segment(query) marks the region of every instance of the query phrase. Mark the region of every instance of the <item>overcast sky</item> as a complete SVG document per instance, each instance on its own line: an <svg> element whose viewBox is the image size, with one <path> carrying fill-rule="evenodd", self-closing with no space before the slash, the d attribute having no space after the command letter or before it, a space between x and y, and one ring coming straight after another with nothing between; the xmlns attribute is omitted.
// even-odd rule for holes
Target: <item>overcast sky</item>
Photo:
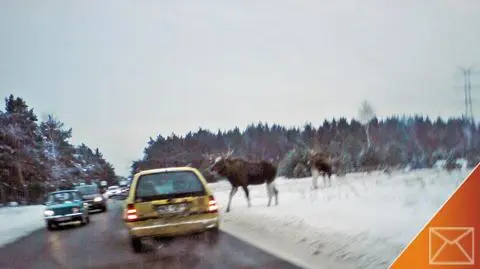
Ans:
<svg viewBox="0 0 480 269"><path fill-rule="evenodd" d="M355 117L362 100L367 99L380 117L404 113L420 113L432 116L459 116L463 111L462 75L456 69L461 66L477 66L477 74L472 76L472 84L480 85L480 1L453 0L343 1L320 0L208 1L74 0L43 1L1 0L0 5L0 94L5 96L11 93L24 98L40 116L53 113L73 129L73 144L84 142L92 147L99 147L120 174L126 175L132 160L140 158L149 136L180 134L203 127L214 130L230 128L260 121L300 126L307 122L318 125L326 118ZM480 99L474 99L474 105L480 104ZM480 116L480 108L473 111Z"/></svg>

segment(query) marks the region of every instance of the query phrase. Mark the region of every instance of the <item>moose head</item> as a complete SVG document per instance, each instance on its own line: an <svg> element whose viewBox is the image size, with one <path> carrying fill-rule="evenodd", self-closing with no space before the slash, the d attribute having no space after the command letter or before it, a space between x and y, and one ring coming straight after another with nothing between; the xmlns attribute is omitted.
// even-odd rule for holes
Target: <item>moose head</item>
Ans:
<svg viewBox="0 0 480 269"><path fill-rule="evenodd" d="M208 161L209 165L208 170L216 172L220 169L222 165L225 165L225 160L229 158L234 152L234 150L228 149L227 153L213 154L207 153L203 154L203 157Z"/></svg>

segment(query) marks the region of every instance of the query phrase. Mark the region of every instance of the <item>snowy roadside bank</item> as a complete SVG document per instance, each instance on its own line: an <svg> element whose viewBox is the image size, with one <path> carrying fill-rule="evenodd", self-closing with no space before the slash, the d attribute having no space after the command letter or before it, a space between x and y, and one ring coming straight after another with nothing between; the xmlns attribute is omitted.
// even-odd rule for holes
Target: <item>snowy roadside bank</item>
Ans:
<svg viewBox="0 0 480 269"><path fill-rule="evenodd" d="M221 229L226 232L265 251L277 257L279 257L296 265L301 268L310 269L327 269L344 268L346 269L355 268L355 265L347 262L340 263L330 258L318 255L311 255L309 245L303 244L302 240L292 241L292 238L286 237L282 234L274 230L270 231L268 225L272 220L269 218L264 218L260 221L256 217L257 223L261 223L263 227L252 227L251 222L247 218L240 218L238 213L235 220L229 217L223 218Z"/></svg>
<svg viewBox="0 0 480 269"><path fill-rule="evenodd" d="M336 178L331 188L314 191L310 190L311 178L290 180L279 178L277 184L280 194L280 205L276 207L266 208L267 198L265 186L255 186L249 188L252 201L252 208L247 208L244 194L240 189L232 201L232 212L222 214L224 230L233 234L250 243L307 268L320 268L326 264L326 268L386 268L454 191L469 171L455 171L451 173L427 169L407 173L397 172L391 175L375 172L369 175L358 173ZM229 182L220 182L211 185L221 206L225 207L228 200Z"/></svg>
<svg viewBox="0 0 480 269"><path fill-rule="evenodd" d="M41 205L33 205L29 206L10 207L0 208L0 217L4 220L0 224L0 246L3 246L7 244L15 241L45 226L44 225L43 213L45 206Z"/></svg>

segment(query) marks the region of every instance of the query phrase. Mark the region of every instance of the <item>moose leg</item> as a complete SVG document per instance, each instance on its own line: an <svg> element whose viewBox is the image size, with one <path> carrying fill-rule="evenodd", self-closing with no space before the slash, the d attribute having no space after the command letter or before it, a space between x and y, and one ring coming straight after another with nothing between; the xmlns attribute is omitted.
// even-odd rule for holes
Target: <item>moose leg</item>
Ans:
<svg viewBox="0 0 480 269"><path fill-rule="evenodd" d="M332 186L331 179L331 174L327 172L325 172L323 173L324 181L324 185L326 185L326 181L328 181L328 186L330 187ZM328 175L328 179L327 177Z"/></svg>
<svg viewBox="0 0 480 269"><path fill-rule="evenodd" d="M273 192L275 196L275 205L277 206L279 202L278 201L278 190L275 185L273 181L272 184L271 182Z"/></svg>
<svg viewBox="0 0 480 269"><path fill-rule="evenodd" d="M247 201L248 207L251 207L251 203L249 193L248 187L246 186L242 186L243 190L244 190Z"/></svg>
<svg viewBox="0 0 480 269"><path fill-rule="evenodd" d="M311 169L312 179L312 185L313 189L318 189L318 185L317 180L319 175L319 171L315 168L313 168Z"/></svg>
<svg viewBox="0 0 480 269"><path fill-rule="evenodd" d="M273 194L273 189L271 184L273 183L267 183L266 186L268 198L268 202L267 206L268 208L271 204L271 202Z"/></svg>
<svg viewBox="0 0 480 269"><path fill-rule="evenodd" d="M233 185L229 196L229 200L227 206L226 212L229 212L230 210L231 202L233 197L238 190L238 187L233 187Z"/></svg>
<svg viewBox="0 0 480 269"><path fill-rule="evenodd" d="M274 195L275 197L275 205L278 205L278 191L276 187L274 182L270 182L272 183L267 183L267 187L268 201L267 207L271 206L271 201Z"/></svg>

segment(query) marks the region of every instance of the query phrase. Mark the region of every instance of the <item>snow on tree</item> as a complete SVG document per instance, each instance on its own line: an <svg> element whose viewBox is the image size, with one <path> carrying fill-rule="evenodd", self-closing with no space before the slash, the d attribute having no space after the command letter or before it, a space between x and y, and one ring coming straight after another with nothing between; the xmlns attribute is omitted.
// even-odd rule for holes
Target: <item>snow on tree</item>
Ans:
<svg viewBox="0 0 480 269"><path fill-rule="evenodd" d="M107 181L108 184L114 184L117 176L115 174L113 166L104 159L103 155L97 147L95 150L93 150L84 144L82 144L75 148L75 165L79 171L79 176L83 181L90 182L96 182Z"/></svg>
<svg viewBox="0 0 480 269"><path fill-rule="evenodd" d="M278 175L283 176L287 178L291 178L306 177L311 175L309 170L305 168L308 161L308 151L306 147L295 147L287 153L283 159L280 162L278 166Z"/></svg>
<svg viewBox="0 0 480 269"><path fill-rule="evenodd" d="M0 149L0 172L2 187L1 191L2 195L2 202L9 200L18 200L19 193L22 192L24 197L21 199L28 199L25 195L25 188L34 183L46 179L46 174L41 151L42 141L37 131L37 118L33 112L33 109L30 109L22 98L11 95L5 99L5 112L0 112ZM7 185L9 189L4 189Z"/></svg>
<svg viewBox="0 0 480 269"><path fill-rule="evenodd" d="M373 108L368 101L364 100L361 105L358 114L358 120L364 127L367 140L367 148L370 148L372 143L369 131L370 123L375 117L375 113L373 109Z"/></svg>
<svg viewBox="0 0 480 269"><path fill-rule="evenodd" d="M22 98L11 95L5 99L5 111L0 111L0 203L5 203L11 201L32 201L39 202L43 199L43 195L47 191L59 188L70 188L75 181L81 177L81 171L91 174L100 178L111 178L115 180L115 173L112 166L101 155L98 149L94 153L84 145L87 150L77 152L76 148L69 142L72 134L72 129L66 129L63 123L50 115L39 126L37 117L33 111Z"/></svg>
<svg viewBox="0 0 480 269"><path fill-rule="evenodd" d="M53 115L48 115L46 120L40 124L40 130L44 143L44 152L50 164L51 170L51 180L58 183L62 180L71 180L72 173L75 169L73 161L73 156L74 150L73 146L69 141L72 135L72 129L65 129L64 123L55 118Z"/></svg>

